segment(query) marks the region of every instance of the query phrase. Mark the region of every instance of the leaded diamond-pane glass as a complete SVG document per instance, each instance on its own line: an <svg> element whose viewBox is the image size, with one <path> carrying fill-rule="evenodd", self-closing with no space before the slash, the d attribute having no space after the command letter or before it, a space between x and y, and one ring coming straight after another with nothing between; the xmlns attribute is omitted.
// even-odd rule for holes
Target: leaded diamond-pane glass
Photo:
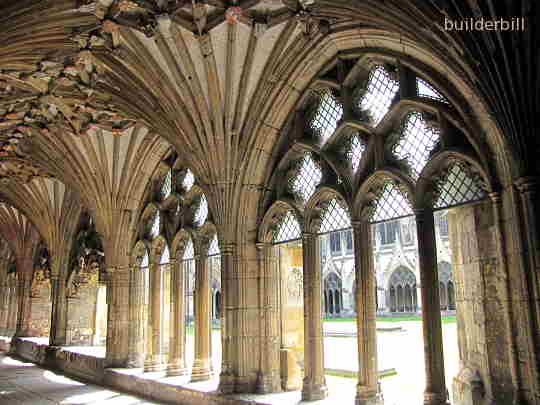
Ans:
<svg viewBox="0 0 540 405"><path fill-rule="evenodd" d="M417 79L417 85L418 95L421 97L431 98L442 102L448 103L448 102L444 96L439 92L433 88L430 84L422 79L418 78Z"/></svg>
<svg viewBox="0 0 540 405"><path fill-rule="evenodd" d="M156 211L153 221L151 229L151 236L154 237L158 236L160 232L160 215L159 211Z"/></svg>
<svg viewBox="0 0 540 405"><path fill-rule="evenodd" d="M335 199L332 199L329 203L324 213L322 220L321 226L319 232L324 233L344 229L351 227L350 217L348 212L346 208L341 205L342 204Z"/></svg>
<svg viewBox="0 0 540 405"><path fill-rule="evenodd" d="M389 182L384 185L380 195L375 202L375 208L371 222L377 222L412 215L412 210L410 205L398 187L392 183Z"/></svg>
<svg viewBox="0 0 540 405"><path fill-rule="evenodd" d="M298 239L301 237L301 231L299 223L294 214L290 210L283 217L280 223L279 223L277 232L273 235L273 242L276 243Z"/></svg>
<svg viewBox="0 0 540 405"><path fill-rule="evenodd" d="M320 101L317 109L315 112L310 124L315 133L319 134L324 142L333 134L337 126L337 125L343 114L343 107L328 88L316 92Z"/></svg>
<svg viewBox="0 0 540 405"><path fill-rule="evenodd" d="M199 205L195 214L195 219L196 223L200 226L201 225L206 221L208 214L208 206L207 201L205 195L202 195L202 196L199 202Z"/></svg>
<svg viewBox="0 0 540 405"><path fill-rule="evenodd" d="M304 202L308 201L315 191L322 178L322 172L309 153L306 153L300 164L299 170L292 182L292 189Z"/></svg>
<svg viewBox="0 0 540 405"><path fill-rule="evenodd" d="M169 250L167 246L165 246L164 250L161 257L160 264L166 264L170 262L170 257Z"/></svg>
<svg viewBox="0 0 540 405"><path fill-rule="evenodd" d="M170 196L172 188L172 170L169 170L166 175L161 189L162 195L164 199L165 199Z"/></svg>
<svg viewBox="0 0 540 405"><path fill-rule="evenodd" d="M195 180L194 174L192 173L190 169L187 169L186 173L183 180L182 184L186 191L189 191L194 184Z"/></svg>
<svg viewBox="0 0 540 405"><path fill-rule="evenodd" d="M214 236L210 243L208 254L209 256L214 255L220 254L220 252L218 240L217 235L214 235Z"/></svg>
<svg viewBox="0 0 540 405"><path fill-rule="evenodd" d="M141 268L148 267L149 263L149 257L147 251L143 257L141 264Z"/></svg>
<svg viewBox="0 0 540 405"><path fill-rule="evenodd" d="M472 175L457 162L450 169L441 179L438 184L439 190L439 195L434 208L444 208L452 206L482 199L486 197L486 193L481 186L481 181L478 175Z"/></svg>
<svg viewBox="0 0 540 405"><path fill-rule="evenodd" d="M191 259L194 257L194 248L193 243L191 239L189 239L186 244L184 251L183 258L184 260Z"/></svg>
<svg viewBox="0 0 540 405"><path fill-rule="evenodd" d="M373 125L377 125L388 111L395 96L399 88L399 82L393 79L383 66L376 66L370 73L368 81L367 89L363 96L359 102L359 107L363 110L369 111Z"/></svg>
<svg viewBox="0 0 540 405"><path fill-rule="evenodd" d="M354 173L358 169L361 158L366 148L365 143L356 135L351 138L351 143L350 148L347 154L351 164Z"/></svg>
<svg viewBox="0 0 540 405"><path fill-rule="evenodd" d="M394 152L400 159L406 159L411 169L413 178L417 179L421 171L427 162L430 154L439 139L439 132L431 127L427 126L420 112L414 112L407 115L403 127L403 132L400 140L394 147Z"/></svg>

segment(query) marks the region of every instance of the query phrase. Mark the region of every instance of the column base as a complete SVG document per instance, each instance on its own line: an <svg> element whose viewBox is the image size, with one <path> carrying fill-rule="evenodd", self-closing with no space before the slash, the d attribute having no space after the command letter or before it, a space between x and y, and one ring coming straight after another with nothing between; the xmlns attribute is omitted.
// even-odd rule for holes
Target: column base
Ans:
<svg viewBox="0 0 540 405"><path fill-rule="evenodd" d="M312 384L304 380L302 391L302 401L312 401L325 399L328 395L328 391L327 387L325 383L321 384Z"/></svg>
<svg viewBox="0 0 540 405"><path fill-rule="evenodd" d="M219 377L219 381L218 392L222 394L230 394L234 393L235 389L235 378L234 376L227 373L222 373Z"/></svg>
<svg viewBox="0 0 540 405"><path fill-rule="evenodd" d="M166 365L162 362L160 358L155 357L150 359L145 360L144 365L144 372L160 372L165 370Z"/></svg>
<svg viewBox="0 0 540 405"><path fill-rule="evenodd" d="M426 405L450 405L448 400L447 399L447 395L446 393L424 392L424 400L423 404Z"/></svg>
<svg viewBox="0 0 540 405"><path fill-rule="evenodd" d="M355 399L355 405L383 405L384 401L382 393L375 391L369 392L357 392Z"/></svg>
<svg viewBox="0 0 540 405"><path fill-rule="evenodd" d="M209 360L195 360L192 370L191 377L190 381L194 382L201 381L205 381L211 379L213 375L211 364Z"/></svg>
<svg viewBox="0 0 540 405"><path fill-rule="evenodd" d="M257 385L256 390L257 393L262 394L275 393L282 392L281 383L281 379L279 375L273 374L267 375L259 374L257 381Z"/></svg>
<svg viewBox="0 0 540 405"><path fill-rule="evenodd" d="M172 363L167 366L166 370L167 376L185 376L189 375L189 372L187 368L178 363Z"/></svg>

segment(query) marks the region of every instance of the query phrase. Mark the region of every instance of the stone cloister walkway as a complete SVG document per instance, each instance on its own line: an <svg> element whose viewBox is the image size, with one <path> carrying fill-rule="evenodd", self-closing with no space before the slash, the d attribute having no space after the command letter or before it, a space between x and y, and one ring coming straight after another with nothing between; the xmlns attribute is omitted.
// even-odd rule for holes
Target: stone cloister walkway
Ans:
<svg viewBox="0 0 540 405"><path fill-rule="evenodd" d="M136 405L159 404L162 402L152 402L96 385L80 382L57 373L42 368L32 363L24 362L0 353L0 405L54 405L58 404L67 405Z"/></svg>

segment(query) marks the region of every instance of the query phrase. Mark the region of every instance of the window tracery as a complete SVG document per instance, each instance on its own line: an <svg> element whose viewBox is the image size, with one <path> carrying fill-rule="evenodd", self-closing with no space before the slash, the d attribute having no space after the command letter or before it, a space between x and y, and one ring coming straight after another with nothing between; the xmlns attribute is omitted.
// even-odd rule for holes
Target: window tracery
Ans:
<svg viewBox="0 0 540 405"><path fill-rule="evenodd" d="M298 221L292 211L288 211L282 218L277 228L277 232L274 233L272 243L279 243L299 239L301 236L301 230L300 225Z"/></svg>
<svg viewBox="0 0 540 405"><path fill-rule="evenodd" d="M184 190L189 191L191 189L195 182L195 178L194 175L190 169L187 169L183 179L182 186L186 189Z"/></svg>
<svg viewBox="0 0 540 405"><path fill-rule="evenodd" d="M412 215L412 210L410 205L404 196L402 191L392 182L386 182L379 191L379 196L374 202L372 217L370 222L378 222L402 217Z"/></svg>
<svg viewBox="0 0 540 405"><path fill-rule="evenodd" d="M399 82L395 80L385 67L381 66L376 66L370 72L365 92L357 95L357 106L362 111L366 111L369 115L370 120L373 126L377 126L389 110L393 100L399 89Z"/></svg>
<svg viewBox="0 0 540 405"><path fill-rule="evenodd" d="M304 203L308 201L310 197L314 194L315 190L322 178L322 171L318 165L317 165L309 152L304 154L304 156L298 163L299 168L296 176L292 178L290 184L293 191L298 197L302 199Z"/></svg>
<svg viewBox="0 0 540 405"><path fill-rule="evenodd" d="M323 215L319 233L325 233L345 229L351 227L351 223L349 214L347 210L338 200L334 198L328 202Z"/></svg>
<svg viewBox="0 0 540 405"><path fill-rule="evenodd" d="M430 98L441 102L448 103L448 102L444 96L426 81L418 77L416 82L418 95L422 97Z"/></svg>
<svg viewBox="0 0 540 405"><path fill-rule="evenodd" d="M207 200L204 194L203 194L200 199L195 215L195 221L199 226L203 224L206 220L208 216L208 205Z"/></svg>
<svg viewBox="0 0 540 405"><path fill-rule="evenodd" d="M160 214L159 210L156 210L156 212L154 216L151 228L151 232L150 233L152 238L154 238L159 235L160 231Z"/></svg>
<svg viewBox="0 0 540 405"><path fill-rule="evenodd" d="M439 139L439 132L432 127L427 125L420 112L412 112L408 114L403 122L400 140L394 146L393 151L398 158L406 160L411 170L412 177L417 180L420 173L427 162L431 152L436 145Z"/></svg>
<svg viewBox="0 0 540 405"><path fill-rule="evenodd" d="M343 115L343 107L337 98L330 89L325 89L321 90L313 91L318 99L318 105L310 121L310 127L314 134L322 138L323 143L330 138L336 129Z"/></svg>
<svg viewBox="0 0 540 405"><path fill-rule="evenodd" d="M365 142L356 134L351 137L350 145L347 153L347 157L351 164L354 173L356 172L359 166L360 161L364 152L365 152L366 148Z"/></svg>
<svg viewBox="0 0 540 405"><path fill-rule="evenodd" d="M164 179L161 190L162 195L163 199L165 199L169 197L172 191L172 169L169 169Z"/></svg>
<svg viewBox="0 0 540 405"><path fill-rule="evenodd" d="M479 175L467 169L463 162L454 162L439 179L437 183L438 195L433 207L438 209L449 207L469 202L480 200L486 197L486 193L482 186L482 181Z"/></svg>

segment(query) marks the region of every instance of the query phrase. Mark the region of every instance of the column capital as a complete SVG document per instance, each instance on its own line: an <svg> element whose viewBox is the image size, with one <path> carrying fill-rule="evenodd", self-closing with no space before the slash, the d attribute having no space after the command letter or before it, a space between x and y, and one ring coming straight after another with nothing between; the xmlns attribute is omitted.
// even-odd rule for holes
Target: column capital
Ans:
<svg viewBox="0 0 540 405"><path fill-rule="evenodd" d="M517 179L514 183L518 189L521 193L535 192L536 190L537 184L538 182L536 177L532 176L525 176Z"/></svg>
<svg viewBox="0 0 540 405"><path fill-rule="evenodd" d="M302 240L305 241L312 239L315 235L313 232L304 231L303 233L302 231Z"/></svg>
<svg viewBox="0 0 540 405"><path fill-rule="evenodd" d="M497 204L501 203L502 199L501 197L501 193L497 191L492 191L494 192L490 192L488 195L493 203Z"/></svg>
<svg viewBox="0 0 540 405"><path fill-rule="evenodd" d="M262 250L272 245L268 242L257 242L255 245L258 250Z"/></svg>

